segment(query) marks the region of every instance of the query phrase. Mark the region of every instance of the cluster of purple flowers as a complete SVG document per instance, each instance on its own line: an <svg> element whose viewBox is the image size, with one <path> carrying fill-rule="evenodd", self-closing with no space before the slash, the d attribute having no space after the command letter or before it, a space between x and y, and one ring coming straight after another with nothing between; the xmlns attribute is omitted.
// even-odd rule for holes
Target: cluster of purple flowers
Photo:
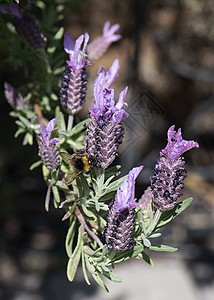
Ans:
<svg viewBox="0 0 214 300"><path fill-rule="evenodd" d="M52 170L56 168L59 164L59 153L57 149L55 144L59 142L60 142L58 138L52 138L51 140L51 136L56 120L54 117L48 124L45 128L42 124L40 127L41 136L40 134L38 137L40 141L39 147L39 151L43 163L48 169Z"/></svg>
<svg viewBox="0 0 214 300"><path fill-rule="evenodd" d="M133 247L133 241L132 237L133 231L133 227L135 214L134 210L138 203L134 201L135 193L135 181L143 166L141 166L132 169L125 180L117 191L114 203L112 203L108 214L107 225L105 232L105 238L108 248L120 251L124 251Z"/></svg>
<svg viewBox="0 0 214 300"><path fill-rule="evenodd" d="M104 235L108 248L123 251L133 247L133 231L135 219L135 209L137 205L148 218L151 200L155 210L165 211L173 209L177 203L177 199L181 196L181 191L186 174L184 163L183 153L193 148L199 148L198 143L182 139L181 130L175 131L175 126L171 126L168 131L168 142L165 148L160 151L160 157L155 165L150 187L147 188L139 201L135 202L135 180L143 168L143 165L132 169L125 180L117 191L115 198L110 207L107 219L107 226ZM119 146L122 142L124 134L122 120L128 117L128 113L124 110L127 106L125 99L128 87L121 91L117 102L114 97L114 91L110 86L118 76L119 62L117 58L107 72L103 66L101 66L94 84L94 96L93 103L89 110L90 121L86 129L85 146L88 156L93 158L95 167L105 169L114 161ZM72 115L80 111L86 98L87 78L86 67L90 66L90 62L98 58L105 52L112 42L119 40L121 36L115 33L119 28L118 23L110 28L110 23L106 22L103 29L103 35L99 37L90 43L88 32L74 40L67 32L64 36L64 49L69 56L63 73L60 91L60 100L62 106L68 114ZM42 47L46 40L33 19L27 15L22 15L18 8L18 4L0 6L0 12L11 14L13 18L13 23L18 33L24 37L30 45L36 48ZM55 118L48 123L47 127L40 125L39 146L39 152L43 163L48 169L52 170L58 167L60 163L59 154L56 144L61 141L57 138L51 138L56 120ZM24 108L24 98L9 84L5 82L5 95L8 101L14 109L19 110Z"/></svg>
<svg viewBox="0 0 214 300"><path fill-rule="evenodd" d="M120 93L118 102L115 105L114 94L114 90L109 88L110 85L118 75L119 63L116 59L107 73L105 75L105 70L102 66L100 69L94 85L94 103L89 110L91 119L86 132L86 140L85 138L86 149L89 155L95 158L96 162L96 166L100 167L104 169L110 165L116 157L118 148L122 141L124 133L124 129L121 123L122 120L128 117L128 114L123 110L127 105L124 101L127 91L127 87Z"/></svg>
<svg viewBox="0 0 214 300"><path fill-rule="evenodd" d="M181 190L184 186L182 182L186 177L187 170L183 166L185 162L182 154L190 149L199 147L198 143L193 141L189 141L182 139L181 130L180 128L177 132L174 129L175 126L171 126L168 131L168 141L167 145L160 153L160 158L155 165L151 181L152 199L155 207L159 208L163 211L169 210L173 208L176 204L177 199L182 195Z"/></svg>
<svg viewBox="0 0 214 300"><path fill-rule="evenodd" d="M65 69L62 78L60 93L60 98L62 107L66 110L66 112L72 115L76 113L81 110L83 105L85 101L87 85L87 78L86 67L91 65L90 61L92 61L100 57L108 48L112 42L119 40L121 36L114 33L119 29L119 24L113 25L110 29L110 23L106 22L103 29L103 35L96 38L95 40L88 44L89 40L89 36L87 32L79 37L74 41L72 37L67 33L64 34L64 48L65 52L69 54L69 59L66 63Z"/></svg>
<svg viewBox="0 0 214 300"><path fill-rule="evenodd" d="M36 23L32 16L28 14L22 14L19 9L19 4L15 2L16 3L14 3L10 5L0 5L0 11L4 14L10 14L12 17L12 22L18 34L24 38L28 43L28 44L34 48L39 48L43 47L46 41L46 39L39 27Z"/></svg>

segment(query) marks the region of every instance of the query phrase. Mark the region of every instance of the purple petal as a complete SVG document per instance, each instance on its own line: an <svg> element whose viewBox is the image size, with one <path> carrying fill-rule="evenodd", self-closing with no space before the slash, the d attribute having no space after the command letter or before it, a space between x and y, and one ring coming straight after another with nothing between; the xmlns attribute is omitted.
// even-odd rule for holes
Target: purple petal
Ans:
<svg viewBox="0 0 214 300"><path fill-rule="evenodd" d="M53 129L54 129L55 121L56 123L56 118L54 118L50 121L49 122L46 128L42 125L40 126L40 130L42 138L46 144L49 144L50 143L49 139L50 141L50 137Z"/></svg>
<svg viewBox="0 0 214 300"><path fill-rule="evenodd" d="M40 140L42 140L47 144L49 144L49 137L50 137L48 132L46 128L42 125L40 127L41 136L39 136L40 138Z"/></svg>
<svg viewBox="0 0 214 300"><path fill-rule="evenodd" d="M135 181L140 172L143 168L143 166L138 167L134 168L129 172L129 173L127 177L118 190L115 198L116 202L116 206L115 207L116 211L122 210L126 208L133 208L137 206L138 205L135 201L134 203L135 187Z"/></svg>
<svg viewBox="0 0 214 300"><path fill-rule="evenodd" d="M15 3L11 5L10 4L9 9L10 11L12 15L13 15L20 19L21 17L22 19L22 14L20 13L19 8L17 3Z"/></svg>
<svg viewBox="0 0 214 300"><path fill-rule="evenodd" d="M56 120L56 118L52 118L54 119L50 120L46 128L49 133L50 131L50 135L51 133L54 128Z"/></svg>
<svg viewBox="0 0 214 300"><path fill-rule="evenodd" d="M10 14L10 10L8 5L0 5L0 12L2 12L4 14Z"/></svg>
<svg viewBox="0 0 214 300"><path fill-rule="evenodd" d="M110 23L107 21L104 26L103 31L103 37L105 37L106 41L108 41L110 43L118 40L121 39L122 36L119 34L116 35L115 33L118 29L119 31L120 25L118 24L113 25L110 29Z"/></svg>
<svg viewBox="0 0 214 300"><path fill-rule="evenodd" d="M199 144L198 143L193 141L189 141L182 139L182 135L181 130L180 128L177 132L174 130L175 126L174 125L170 127L168 131L168 141L167 145L161 152L166 156L173 160L177 158L183 154L185 152L193 148L198 148L199 146Z"/></svg>
<svg viewBox="0 0 214 300"><path fill-rule="evenodd" d="M19 110L24 108L24 99L22 95L11 85L9 83L5 82L4 84L5 92L4 90L5 96L8 102L12 107L13 108Z"/></svg>
<svg viewBox="0 0 214 300"><path fill-rule="evenodd" d="M84 35L82 35L76 39L74 50L74 55L73 57L75 64L78 64L79 51L80 51L82 43L83 43Z"/></svg>
<svg viewBox="0 0 214 300"><path fill-rule="evenodd" d="M119 60L117 59L116 58L112 65L106 73L105 75L105 69L102 65L100 68L98 72L98 74L101 73L104 75L103 83L104 87L109 88L111 84L115 81L118 76L118 71L120 66L119 65Z"/></svg>
<svg viewBox="0 0 214 300"><path fill-rule="evenodd" d="M119 109L121 109L128 106L127 103L124 102L124 100L128 90L128 87L124 87L126 88L120 93L118 103L117 101L116 107Z"/></svg>
<svg viewBox="0 0 214 300"><path fill-rule="evenodd" d="M84 35L84 42L82 50L83 53L86 53L86 49L89 39L89 34L86 32Z"/></svg>
<svg viewBox="0 0 214 300"><path fill-rule="evenodd" d="M123 119L127 118L129 115L128 113L121 109L121 110L116 111L113 115L111 119L113 123L114 121L115 125L116 123L120 123Z"/></svg>
<svg viewBox="0 0 214 300"><path fill-rule="evenodd" d="M64 49L66 53L71 54L72 54L74 49L75 43L75 42L71 36L66 31L64 34Z"/></svg>
<svg viewBox="0 0 214 300"><path fill-rule="evenodd" d="M108 31L110 27L110 22L108 21L106 21L105 25L104 23L103 31L103 35L105 35Z"/></svg>
<svg viewBox="0 0 214 300"><path fill-rule="evenodd" d="M61 141L57 138L54 138L50 140L49 143L50 144L55 144L60 142Z"/></svg>
<svg viewBox="0 0 214 300"><path fill-rule="evenodd" d="M106 102L105 103L105 98L103 96L103 88L102 86L103 74L100 73L96 79L95 78L94 91L95 106L100 110L100 114L102 114L104 113L104 109Z"/></svg>
<svg viewBox="0 0 214 300"><path fill-rule="evenodd" d="M105 74L105 70L104 66L100 66L99 70L98 71L98 76L101 72L104 76Z"/></svg>
<svg viewBox="0 0 214 300"><path fill-rule="evenodd" d="M108 31L108 34L111 35L113 35L118 29L119 31L120 25L118 24L113 25Z"/></svg>

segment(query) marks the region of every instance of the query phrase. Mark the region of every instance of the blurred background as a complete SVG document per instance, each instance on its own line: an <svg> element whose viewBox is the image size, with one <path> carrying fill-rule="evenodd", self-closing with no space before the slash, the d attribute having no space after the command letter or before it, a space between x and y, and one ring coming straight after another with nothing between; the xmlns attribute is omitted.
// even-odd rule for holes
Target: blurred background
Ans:
<svg viewBox="0 0 214 300"><path fill-rule="evenodd" d="M126 1L112 0L105 1L91 0L69 0L63 12L65 17L61 25L75 38L87 31L91 40L101 34L104 23L108 20L113 24L119 23L122 39L112 45L110 49L88 69L89 82L88 86L87 101L79 116L85 119L92 97L93 83L100 65L109 68L115 58L119 58L120 64L119 76L113 86L117 97L127 84L129 88L127 96L129 118L125 121L126 137L120 149L120 155L116 163L122 163L122 174L127 173L133 166L144 165L144 169L137 182L136 196L140 198L144 190L148 186L153 167L161 149L165 147L167 129L174 124L177 129L181 127L184 139L196 140L200 145L200 149L189 151L185 156L188 172L182 199L193 196L194 200L188 209L163 230L164 243L180 248L176 253L150 253L156 266L150 267L144 261L132 260L117 266L115 272L123 279L123 283L118 284L105 281L111 292L107 294L91 280L92 284L88 287L84 280L80 269L73 284L66 279L66 269L67 259L64 247L64 242L68 226L67 222L60 222L64 212L52 208L48 214L44 209L46 187L39 168L33 171L29 170L30 165L38 159L37 146L22 146L22 138L14 139L16 128L14 121L9 115L11 109L4 97L3 88L4 81L8 81L17 88L22 80L22 70L20 65L14 70L9 58L5 53L3 33L0 29L0 98L0 138L0 182L1 186L0 201L0 299L7 300L103 299L124 300L138 299L161 300L182 299L195 300L211 300L214 296L214 126L214 8L213 0L176 0L130 0ZM5 16L0 15L1 22L5 21Z"/></svg>

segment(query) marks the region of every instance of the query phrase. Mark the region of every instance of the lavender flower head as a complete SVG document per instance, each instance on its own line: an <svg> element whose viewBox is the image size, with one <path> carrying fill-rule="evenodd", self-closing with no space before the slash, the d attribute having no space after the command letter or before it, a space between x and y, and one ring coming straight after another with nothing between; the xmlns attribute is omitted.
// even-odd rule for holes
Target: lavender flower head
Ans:
<svg viewBox="0 0 214 300"><path fill-rule="evenodd" d="M115 158L117 154L117 149L122 142L124 131L121 121L129 116L126 112L122 109L128 105L124 101L127 92L128 86L120 93L118 102L115 105L114 94L114 90L109 88L105 88L116 78L115 72L116 74L119 66L114 62L111 69L105 74L103 71L99 73L95 81L94 88L94 103L89 110L91 120L87 128L86 135L85 143L88 154L96 160L96 166L98 167L105 168L111 164Z"/></svg>
<svg viewBox="0 0 214 300"><path fill-rule="evenodd" d="M116 198L115 196L115 201L109 210L107 226L105 233L105 237L108 248L120 251L124 251L133 247L133 242L132 238L134 219L134 208L139 204L136 202L134 202L135 188L135 181L141 170L142 170L143 166L141 166L132 169L129 173L127 177L121 186L117 191Z"/></svg>
<svg viewBox="0 0 214 300"><path fill-rule="evenodd" d="M179 192L184 186L182 182L186 177L187 170L183 166L185 162L182 156L183 153L193 148L198 148L199 146L197 142L184 140L181 134L181 128L177 132L174 130L175 126L174 125L169 128L168 133L168 141L167 145L160 153L160 158L157 162L154 168L153 175L151 178L151 187L153 195L153 203L155 207L165 211L173 209L176 204L177 199L183 194Z"/></svg>
<svg viewBox="0 0 214 300"><path fill-rule="evenodd" d="M98 37L88 45L87 51L89 59L92 61L96 60L97 59L104 54L111 44L111 43L119 40L120 38L121 40L121 35L119 34L115 34L115 32L119 30L120 27L119 24L116 24L111 27L110 26L110 22L108 21L104 24L103 31L103 35Z"/></svg>
<svg viewBox="0 0 214 300"><path fill-rule="evenodd" d="M37 137L40 139L39 150L43 164L49 169L55 169L59 164L59 153L55 145L55 144L59 142L59 138L54 138L50 139L52 131L53 131L56 120L54 117L48 124L45 128L42 124L40 127L40 133L42 134Z"/></svg>
<svg viewBox="0 0 214 300"><path fill-rule="evenodd" d="M5 97L12 108L18 110L22 110L24 107L24 99L22 95L11 85L9 83L5 82L4 84L5 92L4 90L5 96Z"/></svg>
<svg viewBox="0 0 214 300"><path fill-rule="evenodd" d="M67 62L63 75L61 84L60 95L61 104L64 109L70 114L74 114L81 110L82 106L85 101L85 98L87 86L87 75L86 71L85 66L90 66L90 62L86 57L86 49L89 38L88 32L77 38L76 42L72 38L68 33L64 33L64 48L65 52L69 54L70 59Z"/></svg>
<svg viewBox="0 0 214 300"><path fill-rule="evenodd" d="M19 7L17 3L13 3L15 4L7 5L1 5L0 7L0 11L4 14L8 14L12 15L12 22L18 34L24 38L29 44L31 46L34 48L39 48L43 47L46 41L46 39L38 26L34 20L31 16L27 14L23 14L19 11Z"/></svg>

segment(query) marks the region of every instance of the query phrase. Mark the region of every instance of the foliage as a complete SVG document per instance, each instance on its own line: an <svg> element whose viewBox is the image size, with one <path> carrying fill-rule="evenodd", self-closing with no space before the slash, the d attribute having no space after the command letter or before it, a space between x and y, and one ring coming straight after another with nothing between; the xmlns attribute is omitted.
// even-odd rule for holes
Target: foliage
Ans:
<svg viewBox="0 0 214 300"><path fill-rule="evenodd" d="M165 212L155 211L151 202L149 219L145 217L143 209L136 207L133 237L133 248L123 251L117 251L113 249L109 249L105 243L104 233L107 225L107 216L109 209L109 205L115 197L118 189L127 177L118 177L120 166L110 167L106 169L92 168L89 174L85 172L78 174L70 184L66 184L65 177L71 167L61 158L60 163L56 169L50 170L39 160L31 165L30 170L42 165L43 176L48 186L45 204L45 208L49 211L49 204L51 199L55 208L66 210L63 220L70 219L65 244L68 257L67 274L69 280L73 281L78 267L81 262L83 272L86 282L90 284L88 273L90 273L96 282L108 292L108 288L104 285L103 276L114 282L121 282L120 278L112 271L117 263L133 258L144 259L148 264L153 265L152 259L147 255L147 250L172 252L178 250L170 246L155 244L152 240L161 235L160 229L180 214L192 202L191 197L177 204L172 210ZM45 48L35 49L30 46L18 36L8 16L1 16L0 24L2 33L1 44L3 56L3 67L10 65L16 74L23 72L23 84L18 88L24 97L24 109L14 110L9 114L16 119L17 130L15 136L23 135L23 145L39 143L40 126L48 123L47 119L56 118L56 125L51 135L52 138L57 137L60 141L57 145L58 152L73 153L84 148L85 130L83 125L89 123L89 119L78 122L74 121L75 126L71 127L71 120L74 116L69 116L64 112L59 103L59 92L62 73L64 69L65 55L62 46L62 39L64 31L62 24L65 8L69 1L37 1L28 4L23 9L30 13L34 11L43 32L47 39Z"/></svg>

